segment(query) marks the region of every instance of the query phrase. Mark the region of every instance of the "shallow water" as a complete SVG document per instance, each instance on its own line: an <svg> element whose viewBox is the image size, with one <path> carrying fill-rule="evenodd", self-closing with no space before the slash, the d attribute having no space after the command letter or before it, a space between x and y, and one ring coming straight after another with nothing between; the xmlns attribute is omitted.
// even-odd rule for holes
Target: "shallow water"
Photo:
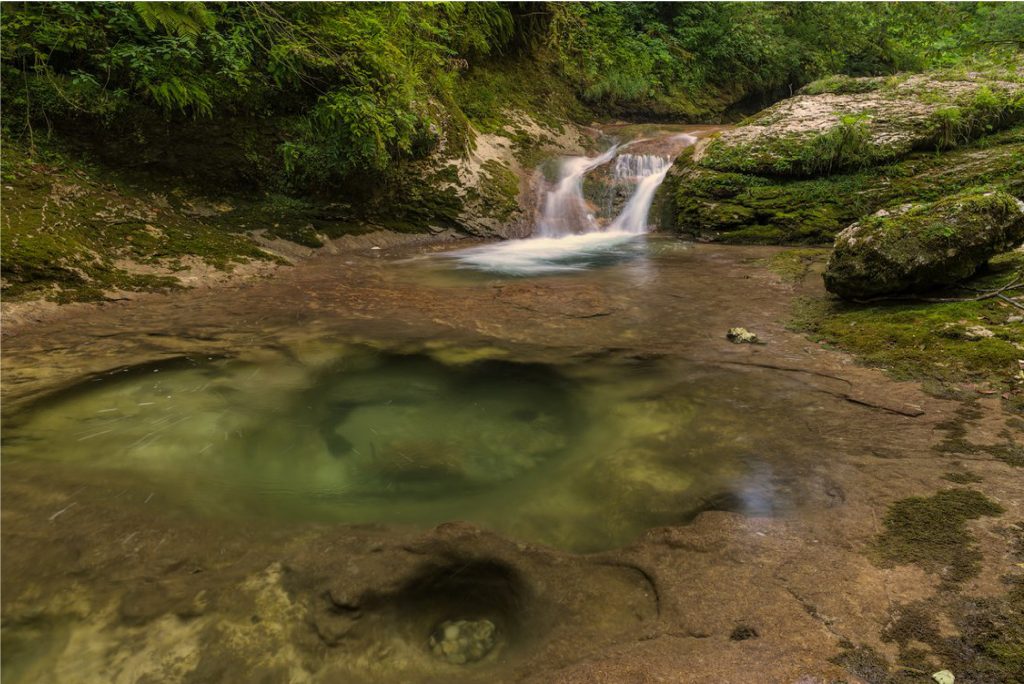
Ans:
<svg viewBox="0 0 1024 684"><path fill-rule="evenodd" d="M765 393L742 375L650 361L610 359L552 364L519 362L506 358L456 359L428 353L400 353L358 345L335 344L312 365L284 354L257 363L206 359L139 368L93 380L56 395L8 419L3 456L5 460L48 459L66 466L136 475L140 492L149 489L201 515L407 524L425 527L452 520L468 520L510 535L576 550L595 550L623 545L649 526L685 521L704 509L719 506L770 513L776 495L763 492L757 474L776 470L769 453L774 437L756 408Z"/></svg>

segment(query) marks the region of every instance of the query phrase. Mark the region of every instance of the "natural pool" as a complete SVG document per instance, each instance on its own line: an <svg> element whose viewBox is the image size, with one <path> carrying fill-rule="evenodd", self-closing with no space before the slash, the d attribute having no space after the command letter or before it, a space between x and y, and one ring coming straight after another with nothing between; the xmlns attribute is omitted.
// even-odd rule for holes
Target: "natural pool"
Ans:
<svg viewBox="0 0 1024 684"><path fill-rule="evenodd" d="M799 430L779 433L758 407L785 401L785 392L720 368L611 356L551 363L517 360L500 348L418 351L320 341L314 361L281 351L248 361L201 357L138 367L89 379L8 417L3 456L5 461L59 460L62 468L127 474L140 494L152 490L174 505L204 516L401 524L426 528L449 520L466 520L514 537L579 551L607 549L626 544L648 527L687 521L702 510L721 507L765 514L784 503L764 475L795 464L774 462L787 443L804 439Z"/></svg>

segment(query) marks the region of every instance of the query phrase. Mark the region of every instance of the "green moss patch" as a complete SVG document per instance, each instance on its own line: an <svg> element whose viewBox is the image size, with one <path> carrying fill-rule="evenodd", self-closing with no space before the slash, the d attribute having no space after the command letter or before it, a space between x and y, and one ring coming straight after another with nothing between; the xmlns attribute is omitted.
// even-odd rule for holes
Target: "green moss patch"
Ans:
<svg viewBox="0 0 1024 684"><path fill-rule="evenodd" d="M945 473L942 477L942 479L958 484L971 484L983 482L983 478L969 471L954 471Z"/></svg>
<svg viewBox="0 0 1024 684"><path fill-rule="evenodd" d="M891 505L883 521L886 530L873 541L872 551L876 561L883 566L914 564L931 573L940 574L946 583L957 583L976 575L980 567L981 556L965 526L966 521L985 516L998 516L1005 510L973 489L952 489L942 491L930 497L913 497L900 500Z"/></svg>
<svg viewBox="0 0 1024 684"><path fill-rule="evenodd" d="M1015 196L999 191L972 190L951 195L935 202L895 206L859 220L837 236L824 278L826 289L844 298L856 300L912 292L922 292L956 284L973 275L995 255L1009 251L1024 242L1024 212Z"/></svg>
<svg viewBox="0 0 1024 684"><path fill-rule="evenodd" d="M952 594L940 595L933 599L895 606L880 636L883 642L896 644L899 653L892 664L871 648L846 642L841 644L842 652L832 660L871 684L898 684L929 681L928 674L945 668L953 672L959 684L987 684L1024 681L1024 586L1018 576L1003 578L1010 587L1004 596L980 598ZM939 625L942 617L956 629L955 635L945 634Z"/></svg>
<svg viewBox="0 0 1024 684"><path fill-rule="evenodd" d="M823 265L828 255L827 250L808 248L806 249L791 249L776 253L765 260L765 264L770 270L778 275L787 282L798 282L802 280L813 270L816 265Z"/></svg>
<svg viewBox="0 0 1024 684"><path fill-rule="evenodd" d="M1024 385L1020 381L1020 359L1024 358L1024 326L1015 318L1021 311L997 298L975 301L938 302L900 301L866 304L845 303L822 297L800 300L795 308L793 327L808 334L814 341L850 352L868 364L884 368L899 379L918 379L937 389L959 386L968 390L998 391L1012 404L1024 401ZM1024 273L1024 255L1012 253L992 259L987 273L967 283L969 287L980 290L991 290L1007 284ZM953 289L947 296L973 297L973 290ZM978 336L977 327L991 332L991 337Z"/></svg>
<svg viewBox="0 0 1024 684"><path fill-rule="evenodd" d="M1019 127L978 141L971 146L948 152L918 152L898 162L862 171L801 180L785 180L740 173L714 171L679 160L665 181L671 201L672 228L677 232L725 242L767 244L828 243L841 230L862 217L884 207L907 202L935 201L955 192L982 186L1024 197L1024 128Z"/></svg>

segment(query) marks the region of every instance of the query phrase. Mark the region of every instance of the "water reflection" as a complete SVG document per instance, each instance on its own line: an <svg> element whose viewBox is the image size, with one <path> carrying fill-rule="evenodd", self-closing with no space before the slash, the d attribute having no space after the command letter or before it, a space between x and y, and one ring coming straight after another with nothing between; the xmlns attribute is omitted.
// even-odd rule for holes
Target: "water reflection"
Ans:
<svg viewBox="0 0 1024 684"><path fill-rule="evenodd" d="M288 354L258 364L214 359L143 368L91 381L8 418L3 458L60 460L62 467L134 473L142 490L158 489L177 504L204 515L431 525L450 520L468 520L514 536L582 551L622 545L650 526L686 521L702 509L728 506L728 497L740 497L742 510L757 514L774 511L773 469L760 454L783 452L787 439L759 417L759 406L779 403L755 383L723 371L664 364L610 359L553 365L500 360L487 353L400 353L335 343L331 353L304 357Z"/></svg>

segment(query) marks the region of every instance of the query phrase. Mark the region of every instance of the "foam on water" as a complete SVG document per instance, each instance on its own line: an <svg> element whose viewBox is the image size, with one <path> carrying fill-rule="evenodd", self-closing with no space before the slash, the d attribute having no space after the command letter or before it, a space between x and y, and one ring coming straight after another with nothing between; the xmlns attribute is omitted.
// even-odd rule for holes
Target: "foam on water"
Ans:
<svg viewBox="0 0 1024 684"><path fill-rule="evenodd" d="M576 271L635 253L629 243L648 231L648 215L656 192L671 166L672 157L653 154L618 154L624 147L614 146L594 157L581 156L564 158L560 164L559 178L543 196L534 237L461 250L448 255L463 267L512 275L535 275ZM610 163L613 182L634 186L631 196L616 217L597 218L583 191L585 174ZM673 138L693 145L695 137L684 134Z"/></svg>
<svg viewBox="0 0 1024 684"><path fill-rule="evenodd" d="M497 243L455 252L450 255L465 267L514 275L532 275L575 271L585 269L601 259L623 254L628 243L634 241L638 234L633 232L620 230L609 230L588 233L572 234L559 237L541 237Z"/></svg>

